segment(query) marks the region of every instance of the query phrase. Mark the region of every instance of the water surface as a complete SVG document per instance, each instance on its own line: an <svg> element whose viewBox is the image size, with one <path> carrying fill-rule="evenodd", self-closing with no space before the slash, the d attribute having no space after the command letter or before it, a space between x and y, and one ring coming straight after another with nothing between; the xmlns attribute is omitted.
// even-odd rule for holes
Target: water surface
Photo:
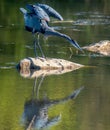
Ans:
<svg viewBox="0 0 110 130"><path fill-rule="evenodd" d="M66 102L53 105L48 110L48 116L50 120L55 118L57 121L49 126L48 129L55 130L90 130L110 130L110 114L109 110L110 106L110 75L109 71L110 67L110 57L103 57L99 55L93 54L87 52L84 54L79 53L77 54L75 49L66 41L63 39L55 37L50 37L46 41L42 35L40 37L40 43L44 52L47 57L61 58L82 64L87 65L87 67L82 68L72 72L67 73L60 75L53 75L44 77L44 79L41 85L39 92L39 100L41 103L44 99L48 99L51 101L61 100L69 96L75 90L82 86L86 87L81 91L76 99L67 100ZM23 17L19 9L21 7L25 7L26 2L30 3L34 1L21 1L19 2L15 0L11 1L5 0L1 0L0 11L0 130L25 130L26 126L22 119L23 114L26 104L36 100L36 95L37 94L33 95L33 87L36 79L23 78L15 68L16 64L22 59L26 57L34 57L33 42L32 35L24 30L24 24ZM50 5L60 12L64 18L64 22L59 22L53 19L50 25L60 32L67 34L77 41L81 46L88 45L91 43L99 42L101 40L109 40L110 36L110 1L98 0L94 2L90 1L82 1L68 0L68 2L64 1L65 0L59 1L51 1L48 0L44 1L37 1L39 2L43 2ZM40 82L40 77L39 77L37 83ZM72 49L72 55L70 54Z"/></svg>

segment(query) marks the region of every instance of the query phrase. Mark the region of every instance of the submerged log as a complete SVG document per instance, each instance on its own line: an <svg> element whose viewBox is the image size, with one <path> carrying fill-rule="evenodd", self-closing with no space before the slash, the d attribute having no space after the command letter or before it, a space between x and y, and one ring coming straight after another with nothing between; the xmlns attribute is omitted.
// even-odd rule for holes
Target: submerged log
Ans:
<svg viewBox="0 0 110 130"><path fill-rule="evenodd" d="M72 71L80 68L84 66L84 65L79 64L65 60L61 59L51 58L41 58L43 57L34 58L28 57L30 58L26 58L22 60L21 60L17 66L18 70L19 68L20 74L21 75L24 77L34 78L35 77L39 77L43 75L50 75L55 74L57 75Z"/></svg>
<svg viewBox="0 0 110 130"><path fill-rule="evenodd" d="M110 56L110 41L109 40L105 40L103 41L99 41L101 42L91 44L88 46L84 46L83 49L93 52L101 54L106 56Z"/></svg>

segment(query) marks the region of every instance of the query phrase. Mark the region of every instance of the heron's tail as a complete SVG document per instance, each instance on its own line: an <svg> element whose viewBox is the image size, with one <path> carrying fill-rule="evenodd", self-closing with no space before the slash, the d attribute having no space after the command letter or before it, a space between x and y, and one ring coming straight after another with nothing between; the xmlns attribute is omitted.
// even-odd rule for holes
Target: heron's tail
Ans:
<svg viewBox="0 0 110 130"><path fill-rule="evenodd" d="M63 34L52 29L49 29L45 31L45 35L50 36L55 35L53 36L58 36L64 38L70 42L73 46L82 52L83 52L83 50L75 40L71 39L68 35L64 34Z"/></svg>

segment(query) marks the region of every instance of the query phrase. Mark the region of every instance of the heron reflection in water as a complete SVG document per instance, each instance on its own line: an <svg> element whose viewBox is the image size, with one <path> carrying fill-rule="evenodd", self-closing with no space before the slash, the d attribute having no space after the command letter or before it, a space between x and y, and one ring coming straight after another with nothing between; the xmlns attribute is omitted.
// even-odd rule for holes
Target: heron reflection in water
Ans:
<svg viewBox="0 0 110 130"><path fill-rule="evenodd" d="M43 52L39 43L39 40L36 40L35 36L36 32L38 35L38 39L40 33L44 35L45 36L56 36L61 37L65 39L70 42L72 46L73 46L79 50L82 51L82 49L75 40L71 39L68 35L60 33L61 32L56 31L51 27L49 25L50 17L53 17L58 19L59 20L63 20L62 16L55 10L51 7L47 5L43 4L35 4L33 5L29 4L25 7L29 10L23 9L25 8L20 8L20 10L23 14L24 15L25 29L30 32L32 32L32 33L34 37L34 46L35 56L37 57L38 55L36 49L37 45L38 47L39 48L43 58L44 57L45 57Z"/></svg>
<svg viewBox="0 0 110 130"><path fill-rule="evenodd" d="M55 125L59 122L61 118L61 114L58 115L52 118L49 118L48 115L48 109L54 105L65 103L70 100L73 99L75 99L80 92L83 88L83 87L80 88L76 90L68 96L62 99L56 100L51 100L46 97L43 98L45 99L39 99L39 92L38 92L44 79L44 76L42 76L40 80L39 79L39 83L38 81L37 83L38 79L35 79L35 81L33 91L33 96L35 97L25 102L23 115L22 116L22 122L24 125L26 130L30 130L35 129L37 130L49 128L54 125Z"/></svg>

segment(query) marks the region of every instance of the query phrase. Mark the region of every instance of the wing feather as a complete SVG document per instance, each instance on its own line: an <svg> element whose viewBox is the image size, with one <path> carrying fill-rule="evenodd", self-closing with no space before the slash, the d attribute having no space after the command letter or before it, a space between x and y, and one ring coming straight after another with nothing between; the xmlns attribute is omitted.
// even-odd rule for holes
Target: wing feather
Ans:
<svg viewBox="0 0 110 130"><path fill-rule="evenodd" d="M59 20L63 20L63 17L54 9L48 5L44 4L41 4L37 3L36 5L40 7L50 16L58 19Z"/></svg>

